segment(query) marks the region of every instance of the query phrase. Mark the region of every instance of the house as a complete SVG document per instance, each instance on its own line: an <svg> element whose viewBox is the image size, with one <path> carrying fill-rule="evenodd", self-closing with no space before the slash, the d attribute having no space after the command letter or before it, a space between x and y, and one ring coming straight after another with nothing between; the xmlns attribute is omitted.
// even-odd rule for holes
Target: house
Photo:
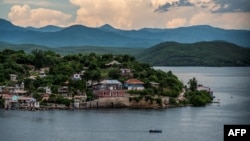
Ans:
<svg viewBox="0 0 250 141"><path fill-rule="evenodd" d="M58 89L58 94L60 94L65 97L71 97L71 92L70 94L69 87L67 86L63 86L59 88Z"/></svg>
<svg viewBox="0 0 250 141"><path fill-rule="evenodd" d="M45 90L42 92L45 92L45 94L49 94L49 96L52 92L51 93L51 88L47 86L45 87L38 87L38 90Z"/></svg>
<svg viewBox="0 0 250 141"><path fill-rule="evenodd" d="M24 108L29 107L34 108L35 106L36 100L34 98L30 97L27 97L23 96L18 98L19 107L23 108L26 107Z"/></svg>
<svg viewBox="0 0 250 141"><path fill-rule="evenodd" d="M51 88L49 87L45 87L45 93L47 94L51 94L52 92L51 93Z"/></svg>
<svg viewBox="0 0 250 141"><path fill-rule="evenodd" d="M40 103L36 101L37 100L31 97L22 96L18 98L18 107L21 108L40 108Z"/></svg>
<svg viewBox="0 0 250 141"><path fill-rule="evenodd" d="M46 74L46 70L48 72L50 69L47 67L43 68L42 67L39 71L39 76L42 77L46 77L47 75Z"/></svg>
<svg viewBox="0 0 250 141"><path fill-rule="evenodd" d="M78 73L74 73L76 74L73 74L72 80L81 80L82 79L80 74Z"/></svg>
<svg viewBox="0 0 250 141"><path fill-rule="evenodd" d="M198 91L205 91L209 92L210 96L213 97L213 91L210 91L212 90L208 87L206 87L202 85L198 85L197 88Z"/></svg>
<svg viewBox="0 0 250 141"><path fill-rule="evenodd" d="M40 108L40 102L35 102L34 105L35 108Z"/></svg>
<svg viewBox="0 0 250 141"><path fill-rule="evenodd" d="M155 82L150 82L150 85L153 87L158 88L159 87L159 83Z"/></svg>
<svg viewBox="0 0 250 141"><path fill-rule="evenodd" d="M111 90L122 89L122 83L120 81L116 80L104 80L98 83L98 84L94 86L94 90L95 88L100 89L110 89Z"/></svg>
<svg viewBox="0 0 250 141"><path fill-rule="evenodd" d="M94 96L97 98L110 97L121 97L125 96L126 92L126 90L123 90L122 87L122 83L117 80L104 80L102 81L93 87L94 91L93 89Z"/></svg>
<svg viewBox="0 0 250 141"><path fill-rule="evenodd" d="M28 94L27 91L22 90L18 89L15 89L13 93L14 94L19 96L23 95L27 95Z"/></svg>
<svg viewBox="0 0 250 141"><path fill-rule="evenodd" d="M23 90L24 90L25 86L23 81L20 86L20 89Z"/></svg>
<svg viewBox="0 0 250 141"><path fill-rule="evenodd" d="M28 79L35 80L37 76L32 75L28 77Z"/></svg>
<svg viewBox="0 0 250 141"><path fill-rule="evenodd" d="M3 94L1 94L1 96L4 100L4 108L7 109L15 109L19 107L18 104L18 102L19 96L14 95L7 93Z"/></svg>
<svg viewBox="0 0 250 141"><path fill-rule="evenodd" d="M13 81L17 81L17 75L13 74L10 74L10 80Z"/></svg>
<svg viewBox="0 0 250 141"><path fill-rule="evenodd" d="M39 72L39 76L41 77L45 77L46 76L45 71L46 70L41 69Z"/></svg>
<svg viewBox="0 0 250 141"><path fill-rule="evenodd" d="M125 82L124 87L128 90L144 90L144 85L143 87L144 84L145 83L137 79L129 79Z"/></svg>
<svg viewBox="0 0 250 141"><path fill-rule="evenodd" d="M127 76L132 77L133 75L132 71L130 71L132 70L127 68L123 68L121 69L120 69L122 77L123 76Z"/></svg>
<svg viewBox="0 0 250 141"><path fill-rule="evenodd" d="M86 102L87 96L85 95L76 95L73 97L74 101L74 107L76 108L80 108L84 107L84 103Z"/></svg>

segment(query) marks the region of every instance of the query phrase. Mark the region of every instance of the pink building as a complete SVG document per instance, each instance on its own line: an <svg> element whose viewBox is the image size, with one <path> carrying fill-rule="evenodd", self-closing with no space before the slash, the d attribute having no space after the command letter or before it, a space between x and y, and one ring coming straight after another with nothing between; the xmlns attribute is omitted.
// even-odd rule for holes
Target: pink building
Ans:
<svg viewBox="0 0 250 141"><path fill-rule="evenodd" d="M104 80L102 81L95 86L94 87L93 93L96 98L111 97L121 97L125 96L126 92L126 90L123 90L122 87L122 83L117 80Z"/></svg>

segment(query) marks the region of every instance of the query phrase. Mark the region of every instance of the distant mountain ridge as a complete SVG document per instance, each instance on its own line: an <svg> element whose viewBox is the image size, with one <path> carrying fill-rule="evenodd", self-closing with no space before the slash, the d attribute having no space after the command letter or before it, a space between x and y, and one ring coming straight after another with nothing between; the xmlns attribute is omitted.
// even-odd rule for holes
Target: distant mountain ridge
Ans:
<svg viewBox="0 0 250 141"><path fill-rule="evenodd" d="M43 32L56 32L60 31L64 29L63 27L60 27L52 25L47 25L49 26L45 26L40 28L28 27L26 27L26 29L34 31Z"/></svg>
<svg viewBox="0 0 250 141"><path fill-rule="evenodd" d="M171 41L182 43L193 43L203 41L208 41L221 40L229 42L245 47L250 47L250 30L227 30L204 25L197 26L183 27L172 29L147 28L143 28L138 30L124 30L115 28L110 25L106 24L100 27L93 28L80 25L74 25L67 27L47 26L39 28L28 27L26 28L14 25L10 22L4 19L0 19L0 41L7 42L15 44L35 44L39 45L52 47L71 46L98 46L121 47L150 47L162 42Z"/></svg>

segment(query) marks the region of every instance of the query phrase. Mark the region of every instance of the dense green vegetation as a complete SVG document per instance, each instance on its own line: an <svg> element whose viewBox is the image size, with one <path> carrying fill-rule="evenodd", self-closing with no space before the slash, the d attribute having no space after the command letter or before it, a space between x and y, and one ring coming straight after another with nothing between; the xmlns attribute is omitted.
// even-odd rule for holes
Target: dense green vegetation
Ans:
<svg viewBox="0 0 250 141"><path fill-rule="evenodd" d="M183 43L169 42L162 43L150 48L126 48L104 47L90 46L68 47L61 47L53 48L42 46L27 44L16 45L2 42L0 42L0 50L8 49L17 50L23 50L27 53L31 53L34 49L35 50L51 51L61 55L78 54L78 53L85 54L95 53L98 54L128 54L135 57L140 61L145 63L149 63L154 66L250 66L250 48L245 48L229 43L221 41L213 41L209 42L202 42L186 44Z"/></svg>
<svg viewBox="0 0 250 141"><path fill-rule="evenodd" d="M208 92L206 91L189 91L191 92L187 92L185 96L186 96L189 101L189 103L193 105L194 106L204 106L208 103L211 103L212 102L212 98Z"/></svg>
<svg viewBox="0 0 250 141"><path fill-rule="evenodd" d="M2 42L0 42L0 50L9 49L17 51L19 50L23 50L27 53L31 53L34 49L35 50L52 51L56 53L61 55L78 54L78 53L87 54L93 53L100 54L126 54L133 55L133 56L140 52L144 50L144 48L141 48L123 47L108 47L90 46L69 46L59 47L55 48L38 45L30 44L21 44L19 45Z"/></svg>
<svg viewBox="0 0 250 141"><path fill-rule="evenodd" d="M172 42L168 42L162 43L150 48L146 49L137 55L136 58L140 61L149 63L155 66L250 66L250 48L245 48L229 43L221 41L214 41L212 42L201 42L189 44L180 43Z"/></svg>
<svg viewBox="0 0 250 141"><path fill-rule="evenodd" d="M107 54L99 55L92 53L86 55L80 54L82 53L63 56L51 51L34 50L29 53L25 53L23 50L17 51L6 49L0 52L0 85L13 86L17 84L25 83L25 88L29 93L33 97L40 101L42 100L42 93L44 93L44 89L39 88L49 86L53 93L48 100L41 103L46 105L47 102L69 105L71 101L59 95L57 90L62 86L68 86L70 91L73 96L78 94L79 91L87 93L87 100L93 100L94 98L91 86L87 86L87 81L97 82L106 79L117 79L123 83L130 78L136 78L144 82L145 90L140 91L132 90L128 91L128 93L135 96L130 98L130 101L134 101L138 102L142 99L149 102L154 102L161 104L162 102L160 98L154 96L166 96L170 97L170 104L174 105L178 104L176 100L182 90L183 85L174 74L170 71L166 73L160 70L154 70L149 64L137 62L134 57L127 55L117 55ZM203 106L212 101L211 95L205 91L197 91L197 80L194 78L189 81L189 87L186 91L185 95L187 99L179 102L187 104L189 103L195 106ZM122 68L128 68L132 70L133 76L122 76L120 69ZM73 80L72 77L74 73L79 73L83 71L84 73L81 80ZM44 78L38 75L41 68L50 68L44 72L47 74ZM10 77L9 74L15 74L18 76L16 82L10 81ZM106 64L115 60L121 63L120 65L116 64L112 66L107 66ZM3 105L3 100L0 100L0 105ZM35 79L30 78L30 76L35 76Z"/></svg>
<svg viewBox="0 0 250 141"><path fill-rule="evenodd" d="M41 100L41 95L45 91L40 87L50 87L53 93L47 102L53 102L55 103L69 105L69 101L57 95L57 90L62 86L68 86L70 92L73 96L78 94L78 92L86 92L89 100L94 99L91 89L91 84L87 86L87 82L97 82L106 79L117 79L123 83L130 78L136 78L144 82L146 90L140 91L130 91L131 94L139 94L140 96L148 98L148 96L160 95L164 96L177 97L180 92L181 92L183 85L174 74L170 71L166 73L162 71L153 69L149 64L137 62L134 57L127 55L117 55L107 54L99 55L92 53L86 55L80 54L73 54L62 56L51 51L34 50L28 54L21 50L17 51L6 49L0 52L0 85L13 86L16 84L20 85L23 81L26 89L34 98ZM122 76L120 69L122 68L129 68L133 74L132 76ZM74 73L82 73L81 80L73 80L72 77ZM17 82L10 81L10 77L9 74L17 74ZM50 68L45 71L46 76L40 76L39 72L43 68ZM119 64L115 64L111 66L105 65L115 60L121 63ZM160 103L160 99L155 99L156 103ZM157 86L151 85L152 82L158 84ZM29 77L35 75L35 79Z"/></svg>
<svg viewBox="0 0 250 141"><path fill-rule="evenodd" d="M197 78L192 78L194 79L190 79L188 83L189 85L189 90L188 88L186 93L185 94L186 99L187 97L188 102L194 106L204 106L208 103L211 103L213 98L208 91L203 91L205 90L199 91L197 90L198 84L197 80L195 79Z"/></svg>

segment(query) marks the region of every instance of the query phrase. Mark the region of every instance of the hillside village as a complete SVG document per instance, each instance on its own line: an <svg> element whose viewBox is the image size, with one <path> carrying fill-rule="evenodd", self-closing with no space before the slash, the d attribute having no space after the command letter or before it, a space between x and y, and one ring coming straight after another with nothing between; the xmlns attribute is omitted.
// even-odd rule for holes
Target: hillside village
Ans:
<svg viewBox="0 0 250 141"><path fill-rule="evenodd" d="M7 49L0 52L0 107L7 109L23 109L27 110L44 109L61 109L84 108L121 107L144 108L161 108L168 107L172 105L184 105L189 104L195 101L198 106L211 102L211 95L203 92L210 92L210 90L202 91L202 95L209 98L202 99L201 103L197 102L197 96L201 96L201 94L193 95L195 91L185 90L183 85L174 74L170 71L166 73L162 71L153 69L150 65L136 61L135 58L128 55L113 55L111 54L99 55L92 53L85 55L81 54L77 54L62 56L51 51L34 50L29 55L23 51L15 51ZM183 96L184 91L186 91L187 98Z"/></svg>

